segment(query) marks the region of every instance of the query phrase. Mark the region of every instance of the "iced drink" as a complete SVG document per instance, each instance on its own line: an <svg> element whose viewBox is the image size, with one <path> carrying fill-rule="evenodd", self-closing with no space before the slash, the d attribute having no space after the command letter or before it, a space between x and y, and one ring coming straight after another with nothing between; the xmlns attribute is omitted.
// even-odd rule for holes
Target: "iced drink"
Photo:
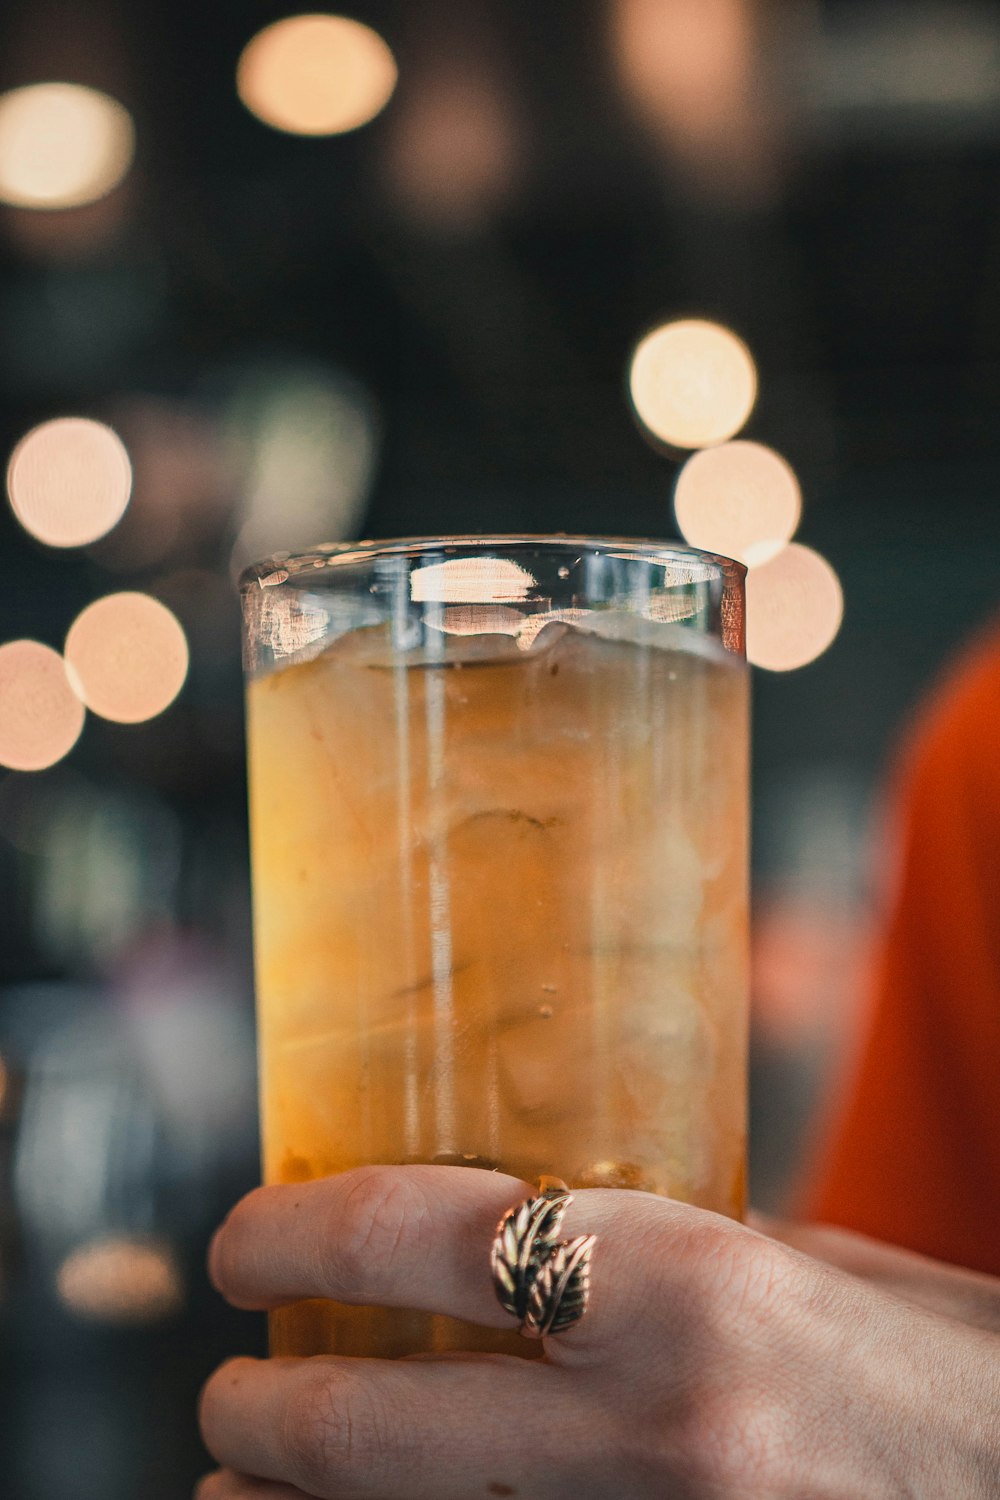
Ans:
<svg viewBox="0 0 1000 1500"><path fill-rule="evenodd" d="M744 1209L747 811L746 671L742 660L713 639L673 622L586 620L570 611L517 640L468 608L450 634L442 615L439 649L408 654L393 646L391 623L355 628L252 681L248 693L254 898L265 1179L296 1183L367 1163L433 1162L496 1168L529 1180L552 1173L573 1186L613 1186L666 1194L735 1217ZM274 1353L399 1354L421 1349L513 1347L499 1336L434 1317L311 1302L272 1317Z"/></svg>

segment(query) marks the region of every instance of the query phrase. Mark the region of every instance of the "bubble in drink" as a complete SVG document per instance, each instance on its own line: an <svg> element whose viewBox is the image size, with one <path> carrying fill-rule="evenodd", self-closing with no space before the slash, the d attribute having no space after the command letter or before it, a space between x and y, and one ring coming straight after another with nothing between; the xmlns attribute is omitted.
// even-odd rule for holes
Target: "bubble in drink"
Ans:
<svg viewBox="0 0 1000 1500"><path fill-rule="evenodd" d="M300 1181L367 1163L434 1162L495 1168L530 1181L551 1173L578 1187L601 1186L668 1194L734 1217L743 1213L746 968L746 674L741 660L676 622L556 619L524 641L471 634L467 609L460 636L445 636L432 657L394 652L389 626L358 628L313 657L258 678L249 685L250 766L265 1174L268 1181ZM405 1353L427 1348L530 1347L441 1319L309 1303L278 1315L272 1332L275 1352Z"/></svg>

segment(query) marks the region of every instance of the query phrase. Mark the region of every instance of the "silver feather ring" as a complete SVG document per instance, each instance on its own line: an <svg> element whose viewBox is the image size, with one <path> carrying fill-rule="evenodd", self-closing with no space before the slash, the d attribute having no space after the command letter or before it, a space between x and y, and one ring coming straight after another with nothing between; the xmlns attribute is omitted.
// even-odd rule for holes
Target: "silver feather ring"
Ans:
<svg viewBox="0 0 1000 1500"><path fill-rule="evenodd" d="M562 1185L546 1189L505 1212L499 1224L491 1249L490 1266L497 1298L506 1311L519 1320L519 1330L525 1337L536 1338L562 1333L582 1317L588 1305L591 1261L597 1236L584 1235L568 1240L558 1240L559 1229L573 1195Z"/></svg>

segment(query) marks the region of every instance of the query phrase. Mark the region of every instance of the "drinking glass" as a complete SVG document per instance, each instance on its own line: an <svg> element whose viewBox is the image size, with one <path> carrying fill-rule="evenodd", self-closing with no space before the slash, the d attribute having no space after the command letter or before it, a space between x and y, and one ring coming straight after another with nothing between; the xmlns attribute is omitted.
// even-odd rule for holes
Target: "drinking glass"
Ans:
<svg viewBox="0 0 1000 1500"><path fill-rule="evenodd" d="M278 555L243 575L264 1179L295 1183L369 1163L441 1163L663 1194L737 1217L744 1211L746 1087L748 713L741 564L661 542L576 537L474 536L321 546L301 556ZM526 1348L525 1342L430 1315L307 1302L271 1315L273 1352L393 1355L443 1348Z"/></svg>

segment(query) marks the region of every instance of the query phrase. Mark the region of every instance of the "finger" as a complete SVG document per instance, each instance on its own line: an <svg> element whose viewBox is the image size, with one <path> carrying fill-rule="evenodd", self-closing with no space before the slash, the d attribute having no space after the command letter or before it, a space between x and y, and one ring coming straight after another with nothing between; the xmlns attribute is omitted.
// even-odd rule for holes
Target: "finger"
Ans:
<svg viewBox="0 0 1000 1500"><path fill-rule="evenodd" d="M227 1469L216 1471L204 1477L195 1488L194 1500L311 1500L303 1491L289 1485L253 1478Z"/></svg>
<svg viewBox="0 0 1000 1500"><path fill-rule="evenodd" d="M240 1307L265 1308L309 1297L324 1297L351 1304L396 1307L444 1313L488 1326L510 1326L510 1319L497 1302L489 1273L489 1251L501 1214L531 1193L531 1186L515 1178L474 1169L441 1167L382 1168L373 1166L298 1186L259 1188L238 1204L215 1237L208 1262L213 1282L227 1299Z"/></svg>
<svg viewBox="0 0 1000 1500"><path fill-rule="evenodd" d="M311 1496L364 1500L466 1500L473 1494L537 1494L538 1459L558 1433L561 1478L575 1461L562 1456L580 1454L579 1487L564 1493L614 1493L585 1487L594 1461L595 1433L609 1450L608 1416L590 1408L578 1376L546 1364L500 1356L471 1356L463 1360L422 1363L340 1358L237 1360L217 1371L203 1391L201 1421L204 1440L217 1461L234 1470L292 1484Z"/></svg>
<svg viewBox="0 0 1000 1500"><path fill-rule="evenodd" d="M489 1266L490 1250L502 1211L531 1194L530 1186L513 1178L468 1167L368 1167L307 1184L259 1188L238 1205L216 1236L210 1256L211 1275L219 1291L238 1306L264 1308L315 1296L358 1305L405 1308L443 1314L489 1327L510 1328L513 1322L496 1298ZM590 1303L584 1320L557 1337L560 1346L593 1351L622 1327L647 1323L651 1295L655 1296L661 1322L673 1306L674 1321L683 1326L686 1285L707 1261L722 1265L718 1243L737 1236L763 1244L767 1242L732 1222L646 1193L595 1189L577 1192L559 1234L566 1238L589 1232L598 1236L592 1259Z"/></svg>
<svg viewBox="0 0 1000 1500"><path fill-rule="evenodd" d="M877 1286L915 1306L989 1330L1000 1330L1000 1278L941 1263L912 1251L889 1245L855 1232L831 1226L795 1224L753 1216L754 1227L794 1249Z"/></svg>
<svg viewBox="0 0 1000 1500"><path fill-rule="evenodd" d="M886 1244L855 1232L831 1226L803 1224L767 1219L755 1214L755 1225L760 1231L800 1252L866 1280L905 1283L934 1279L937 1274L944 1281L950 1279L958 1282L975 1274L942 1265L916 1253Z"/></svg>

